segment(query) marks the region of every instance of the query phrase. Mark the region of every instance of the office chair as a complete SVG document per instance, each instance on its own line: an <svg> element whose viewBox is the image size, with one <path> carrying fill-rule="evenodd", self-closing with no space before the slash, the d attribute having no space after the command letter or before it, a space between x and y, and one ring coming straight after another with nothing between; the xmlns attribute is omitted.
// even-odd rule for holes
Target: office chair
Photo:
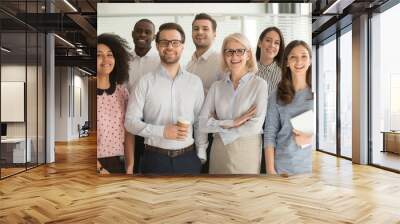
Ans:
<svg viewBox="0 0 400 224"><path fill-rule="evenodd" d="M79 127L81 125L78 125L79 132L79 138L82 137L86 137L90 134L88 132L90 128L90 126L89 121L85 121L84 125L81 126L83 127Z"/></svg>

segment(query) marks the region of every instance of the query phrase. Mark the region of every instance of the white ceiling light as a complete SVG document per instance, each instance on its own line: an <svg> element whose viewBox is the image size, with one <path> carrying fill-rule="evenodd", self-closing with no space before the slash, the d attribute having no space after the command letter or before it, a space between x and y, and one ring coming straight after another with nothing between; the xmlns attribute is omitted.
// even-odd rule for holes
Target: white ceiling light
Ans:
<svg viewBox="0 0 400 224"><path fill-rule="evenodd" d="M75 45L74 45L65 39L60 36L56 34L53 35L58 38L58 39L62 41L66 44L73 48L75 48Z"/></svg>
<svg viewBox="0 0 400 224"><path fill-rule="evenodd" d="M84 73L90 76L93 75L87 71L82 69L78 67L78 71L79 70Z"/></svg>
<svg viewBox="0 0 400 224"><path fill-rule="evenodd" d="M67 1L69 0L64 0L64 1L73 11L78 12L78 10L69 2Z"/></svg>
<svg viewBox="0 0 400 224"><path fill-rule="evenodd" d="M324 11L322 14L342 14L344 9L354 2L354 0L337 0L326 9Z"/></svg>
<svg viewBox="0 0 400 224"><path fill-rule="evenodd" d="M2 47L1 46L1 51L3 51L7 53L10 53L12 51L6 48Z"/></svg>

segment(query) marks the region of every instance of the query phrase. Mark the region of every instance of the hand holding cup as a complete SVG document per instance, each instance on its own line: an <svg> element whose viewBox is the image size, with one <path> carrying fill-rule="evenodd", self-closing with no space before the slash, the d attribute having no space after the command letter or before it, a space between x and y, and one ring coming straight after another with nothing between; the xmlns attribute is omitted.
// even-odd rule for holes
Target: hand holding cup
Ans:
<svg viewBox="0 0 400 224"><path fill-rule="evenodd" d="M181 139L185 139L187 136L191 123L187 120L185 118L179 117L177 121L178 131L178 138Z"/></svg>

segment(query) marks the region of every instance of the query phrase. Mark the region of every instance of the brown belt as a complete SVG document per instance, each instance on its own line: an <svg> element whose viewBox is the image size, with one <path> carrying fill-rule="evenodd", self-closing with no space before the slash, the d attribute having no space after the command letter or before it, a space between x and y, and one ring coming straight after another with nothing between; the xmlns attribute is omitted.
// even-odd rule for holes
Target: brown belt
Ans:
<svg viewBox="0 0 400 224"><path fill-rule="evenodd" d="M161 148L148 145L145 145L145 150L152 151L150 152L155 152L166 155L173 158L174 157L176 157L190 151L194 150L194 146L193 144L189 146L181 149L174 150L170 150Z"/></svg>

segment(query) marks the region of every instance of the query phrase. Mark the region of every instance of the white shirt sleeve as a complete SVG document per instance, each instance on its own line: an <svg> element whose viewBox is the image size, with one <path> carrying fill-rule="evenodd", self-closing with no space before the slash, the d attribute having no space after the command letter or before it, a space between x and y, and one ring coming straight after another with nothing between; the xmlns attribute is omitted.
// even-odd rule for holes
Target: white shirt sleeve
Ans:
<svg viewBox="0 0 400 224"><path fill-rule="evenodd" d="M211 87L205 103L202 110L200 117L201 130L205 132L215 133L219 133L219 134L224 145L231 143L241 136L242 136L249 132L253 132L255 130L262 130L262 126L264 122L266 111L267 106L268 90L267 84L263 80L263 85L258 86L258 88L253 90L258 91L256 101L255 103L257 110L255 117L254 117L239 127L226 129L221 127L226 126L233 126L234 120L218 120L212 116L215 112L215 92L216 84Z"/></svg>
<svg viewBox="0 0 400 224"><path fill-rule="evenodd" d="M206 150L208 146L208 134L200 131L199 122L199 117L204 100L204 93L202 85L200 81L199 90L200 88L199 93L197 98L195 102L194 113L194 124L193 126L194 130L194 134L197 152L198 157L206 162L207 158Z"/></svg>
<svg viewBox="0 0 400 224"><path fill-rule="evenodd" d="M127 110L125 117L125 128L131 133L135 135L139 135L143 137L153 137L151 136L163 137L164 129L164 125L154 125L147 123L143 122L143 111L146 94L148 87L148 79L141 79L135 87L133 93L130 95L128 103Z"/></svg>
<svg viewBox="0 0 400 224"><path fill-rule="evenodd" d="M216 118L215 97L217 85L217 83L214 83L211 87L207 95L206 99L204 103L201 111L199 121L200 119L200 131L207 133L214 133L227 132L227 130L221 127L226 126L232 126L233 122L233 120L218 120L218 118Z"/></svg>
<svg viewBox="0 0 400 224"><path fill-rule="evenodd" d="M256 111L257 111L255 116L239 127L234 129L233 131L239 134L248 132L249 130L253 130L262 129L262 126L264 123L267 108L268 96L268 87L265 81L264 82L265 85L260 86L260 88L254 90L258 91L255 104L256 106Z"/></svg>

